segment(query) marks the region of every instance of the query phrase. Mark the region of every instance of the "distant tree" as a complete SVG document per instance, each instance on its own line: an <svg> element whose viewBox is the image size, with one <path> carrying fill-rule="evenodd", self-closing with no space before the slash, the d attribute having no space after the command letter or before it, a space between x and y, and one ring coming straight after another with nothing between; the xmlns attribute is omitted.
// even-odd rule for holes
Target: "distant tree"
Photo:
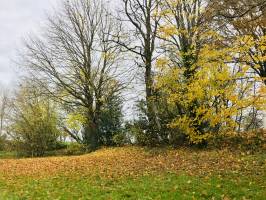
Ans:
<svg viewBox="0 0 266 200"><path fill-rule="evenodd" d="M1 87L0 90L0 136L3 136L4 132L4 124L8 110L8 100L7 91L3 86L3 90Z"/></svg>
<svg viewBox="0 0 266 200"><path fill-rule="evenodd" d="M11 122L9 129L9 135L15 143L16 148L19 153L25 154L31 156L43 156L45 152L54 149L58 138L60 134L58 123L59 123L55 104L47 98L40 96L40 91L36 88L29 88L26 86L21 86L12 104L12 113L10 117Z"/></svg>
<svg viewBox="0 0 266 200"><path fill-rule="evenodd" d="M6 141L6 137L4 136L0 136L0 151L1 151L5 150L6 144L7 146Z"/></svg>

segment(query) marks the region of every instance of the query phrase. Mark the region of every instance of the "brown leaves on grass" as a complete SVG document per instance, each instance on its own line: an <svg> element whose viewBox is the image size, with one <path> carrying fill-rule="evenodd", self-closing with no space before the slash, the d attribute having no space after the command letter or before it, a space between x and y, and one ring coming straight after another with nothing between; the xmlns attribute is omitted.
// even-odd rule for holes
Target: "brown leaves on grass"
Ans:
<svg viewBox="0 0 266 200"><path fill-rule="evenodd" d="M118 178L128 176L136 176L161 172L171 172L176 173L185 172L192 175L209 175L213 173L227 172L238 173L247 173L247 174L257 168L257 174L265 173L265 162L257 162L250 156L242 155L238 153L233 153L226 150L217 151L213 150L203 151L198 151L186 149L172 150L147 150L143 148L133 147L124 147L122 148L114 148L102 149L90 154L73 157L57 157L11 160L0 160L0 176L7 180L11 180L17 177L23 177L44 178L61 175L73 175L77 174L80 176L99 176L105 178Z"/></svg>

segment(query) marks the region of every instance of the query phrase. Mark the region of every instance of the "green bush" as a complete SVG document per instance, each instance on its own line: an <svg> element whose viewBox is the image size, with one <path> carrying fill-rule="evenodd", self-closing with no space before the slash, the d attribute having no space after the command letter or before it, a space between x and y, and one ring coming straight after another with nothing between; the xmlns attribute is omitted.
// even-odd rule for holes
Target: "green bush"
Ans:
<svg viewBox="0 0 266 200"><path fill-rule="evenodd" d="M86 150L87 150L85 145L74 142L75 143L70 143L68 144L66 149L65 150L65 154L68 155L80 155L86 152Z"/></svg>
<svg viewBox="0 0 266 200"><path fill-rule="evenodd" d="M34 90L30 90L27 88L22 88L19 92L14 102L14 110L12 120L10 127L15 145L16 149L19 154L30 156L44 156L46 151L50 151L55 149L58 139L60 135L60 130L58 129L59 119L56 104L47 99L38 96L34 96Z"/></svg>
<svg viewBox="0 0 266 200"><path fill-rule="evenodd" d="M0 137L0 151L1 151L5 150L6 142L6 141L5 137L1 136Z"/></svg>
<svg viewBox="0 0 266 200"><path fill-rule="evenodd" d="M115 133L112 139L114 144L117 146L122 146L128 144L132 143L131 142L129 137L127 133L123 132L120 132L116 134Z"/></svg>
<svg viewBox="0 0 266 200"><path fill-rule="evenodd" d="M67 148L70 143L66 142L59 141L55 143L55 147L54 150L63 150Z"/></svg>

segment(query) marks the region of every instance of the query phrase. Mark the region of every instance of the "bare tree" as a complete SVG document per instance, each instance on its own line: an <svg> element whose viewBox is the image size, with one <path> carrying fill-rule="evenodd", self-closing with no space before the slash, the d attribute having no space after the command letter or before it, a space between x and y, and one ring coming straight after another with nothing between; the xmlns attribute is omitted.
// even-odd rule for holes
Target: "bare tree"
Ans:
<svg viewBox="0 0 266 200"><path fill-rule="evenodd" d="M111 42L113 35L117 35L118 25L104 6L103 1L93 0L74 0L74 1L65 1L62 11L49 19L49 25L42 38L31 38L26 44L26 48L27 52L24 57L26 65L31 73L32 77L52 96L57 100L63 102L72 108L81 107L86 117L86 123L84 126L84 142L92 148L96 148L99 140L99 118L102 108L111 97L115 95L119 95L125 86L119 78L122 72L118 67L119 62L122 58L120 54L120 46Z"/></svg>
<svg viewBox="0 0 266 200"><path fill-rule="evenodd" d="M253 13L253 16L256 17L246 22L248 23L258 18L262 17L266 14L262 12L257 12L265 10L266 3L265 0L218 0L213 0L212 3L214 8L218 8L216 14L225 18L230 19L242 18ZM254 15L254 12L258 13ZM219 11L218 9L219 6Z"/></svg>
<svg viewBox="0 0 266 200"><path fill-rule="evenodd" d="M1 92L0 90L0 136L4 135L3 134L4 126L4 122L6 117L8 106L8 99L7 92L4 88Z"/></svg>
<svg viewBox="0 0 266 200"><path fill-rule="evenodd" d="M149 123L150 130L148 130L151 141L155 141L159 139L158 138L155 129L159 130L161 129L160 120L158 119L155 99L156 93L154 87L154 79L153 62L155 58L156 50L156 43L159 24L160 19L159 12L161 0L122 0L123 4L123 10L122 12L124 17L120 19L126 24L128 29L125 37L117 37L116 42L126 50L130 52L136 56L135 61L140 68L145 70L143 75L145 83L145 90L147 110L147 115Z"/></svg>

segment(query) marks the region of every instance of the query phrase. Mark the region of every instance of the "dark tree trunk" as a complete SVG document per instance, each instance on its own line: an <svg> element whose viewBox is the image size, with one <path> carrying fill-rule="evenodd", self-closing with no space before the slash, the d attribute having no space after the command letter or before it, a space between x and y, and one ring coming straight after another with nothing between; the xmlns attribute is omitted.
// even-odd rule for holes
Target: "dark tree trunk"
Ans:
<svg viewBox="0 0 266 200"><path fill-rule="evenodd" d="M155 96L153 86L153 79L151 69L151 61L147 61L145 76L146 94L147 113L147 115L149 123L148 128L149 126L148 134L148 138L151 144L155 144L159 142L158 140L158 136L157 131L160 131L160 123L157 118L156 107Z"/></svg>
<svg viewBox="0 0 266 200"><path fill-rule="evenodd" d="M88 121L84 128L84 141L86 145L89 150L94 150L98 148L99 144L99 132L97 124L91 121Z"/></svg>

